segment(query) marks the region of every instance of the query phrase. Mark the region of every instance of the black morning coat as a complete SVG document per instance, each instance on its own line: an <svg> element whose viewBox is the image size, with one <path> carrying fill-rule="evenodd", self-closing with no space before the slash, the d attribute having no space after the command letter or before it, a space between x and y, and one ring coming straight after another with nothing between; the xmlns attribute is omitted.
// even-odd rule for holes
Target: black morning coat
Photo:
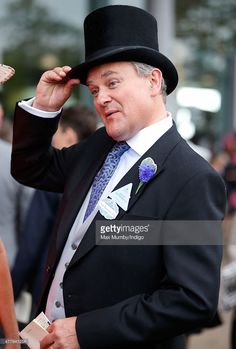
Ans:
<svg viewBox="0 0 236 349"><path fill-rule="evenodd" d="M96 220L108 221L98 212L77 249L65 273L63 281L63 291L66 317L77 316L76 329L81 349L184 349L183 335L204 326L214 315L217 308L220 278L220 269L222 253L222 244L172 245L168 244L109 246L98 245L95 240ZM193 151L181 137L173 125L141 158L120 181L115 189L133 183L130 201L126 212L120 208L116 220L146 221L219 221L223 219L225 207L225 188L221 179L208 163ZM56 130L59 118L46 119L31 115L17 106L15 116L13 149L12 156L12 174L21 183L45 190L64 192L54 233L54 239L49 256L41 302L39 311L44 310L50 285L59 259L73 223L96 174L114 143L103 127L86 141L62 150L56 150L51 147L51 138ZM141 161L150 156L157 165L156 175L135 194L139 181L138 167ZM221 240L221 230L219 225L213 232L209 227L201 235L206 236L212 233ZM179 230L172 225L172 234L177 235ZM194 229L188 234L198 234ZM161 229L156 233L163 235Z"/></svg>

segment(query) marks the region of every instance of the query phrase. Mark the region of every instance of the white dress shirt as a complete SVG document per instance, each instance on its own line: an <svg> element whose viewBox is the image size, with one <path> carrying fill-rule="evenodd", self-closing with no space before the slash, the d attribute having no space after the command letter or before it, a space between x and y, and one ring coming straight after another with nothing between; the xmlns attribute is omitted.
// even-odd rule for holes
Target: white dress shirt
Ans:
<svg viewBox="0 0 236 349"><path fill-rule="evenodd" d="M55 276L52 282L49 293L46 308L46 314L50 321L65 317L63 294L63 278L67 267L88 228L96 214L98 210L98 203L89 217L83 222L84 215L89 201L91 191L91 187L78 213L70 232L59 262L56 271ZM107 198L119 182L129 170L141 157L173 124L172 118L170 113L167 113L167 117L141 130L127 142L130 147L121 157L118 165L114 173L106 187L99 201ZM34 115L41 117L53 117L57 116L59 112L43 112L32 107L32 100L19 102L19 106Z"/></svg>

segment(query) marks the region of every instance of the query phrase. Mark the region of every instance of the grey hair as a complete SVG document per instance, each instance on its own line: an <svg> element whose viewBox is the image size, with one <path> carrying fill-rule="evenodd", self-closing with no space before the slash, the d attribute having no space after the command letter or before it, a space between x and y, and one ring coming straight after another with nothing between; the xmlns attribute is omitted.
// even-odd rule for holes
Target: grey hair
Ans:
<svg viewBox="0 0 236 349"><path fill-rule="evenodd" d="M156 68L152 66L145 63L137 62L131 62L132 66L133 65L139 76L144 76L146 77L151 74L154 69L156 69ZM165 81L163 77L161 83L161 94L163 98L164 102L166 102L166 98L167 94L166 92L167 90L167 86Z"/></svg>

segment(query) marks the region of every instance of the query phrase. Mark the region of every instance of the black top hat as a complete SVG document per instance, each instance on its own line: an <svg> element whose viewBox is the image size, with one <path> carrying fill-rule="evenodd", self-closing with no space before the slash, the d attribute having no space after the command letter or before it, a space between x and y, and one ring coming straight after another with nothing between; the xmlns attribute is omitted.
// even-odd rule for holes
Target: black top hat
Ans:
<svg viewBox="0 0 236 349"><path fill-rule="evenodd" d="M85 61L71 70L69 74L70 78L79 78L82 84L85 84L88 71L92 67L109 62L120 61L133 61L145 63L151 65L160 69L167 84L167 94L170 94L175 88L178 82L178 75L175 67L171 61L165 56L159 52L157 29L157 21L152 15L141 9L136 7L123 5L114 5L100 8L92 12L85 18L84 25L85 51Z"/></svg>

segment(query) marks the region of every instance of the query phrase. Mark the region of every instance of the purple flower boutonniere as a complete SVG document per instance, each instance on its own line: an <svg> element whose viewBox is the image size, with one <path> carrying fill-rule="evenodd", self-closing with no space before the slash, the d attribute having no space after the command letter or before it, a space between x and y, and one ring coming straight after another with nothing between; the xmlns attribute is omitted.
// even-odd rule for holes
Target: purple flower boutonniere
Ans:
<svg viewBox="0 0 236 349"><path fill-rule="evenodd" d="M157 166L153 160L152 158L148 157L142 161L139 167L139 176L140 182L136 191L135 194L137 194L140 188L152 178L155 174L157 170Z"/></svg>

